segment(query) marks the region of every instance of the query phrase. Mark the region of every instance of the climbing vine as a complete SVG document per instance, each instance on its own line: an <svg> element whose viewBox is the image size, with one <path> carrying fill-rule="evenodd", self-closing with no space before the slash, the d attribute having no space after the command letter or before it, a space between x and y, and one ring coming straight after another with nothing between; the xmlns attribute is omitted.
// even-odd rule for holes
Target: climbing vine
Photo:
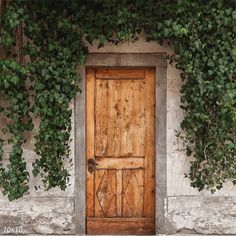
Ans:
<svg viewBox="0 0 236 236"><path fill-rule="evenodd" d="M26 163L22 154L23 153L22 144L26 141L24 137L24 132L32 130L33 126L32 119L29 114L30 110L29 95L26 89L26 80L28 76L28 69L23 65L21 60L15 54L13 48L15 45L15 39L17 35L18 27L24 20L23 10L21 9L16 10L13 6L9 6L5 15L0 19L1 27L1 34L0 41L1 49L4 53L0 62L0 91L1 99L6 102L0 107L0 111L7 120L7 125L2 130L3 134L8 133L7 140L8 144L10 144L12 148L10 153L9 162L6 167L0 164L0 185L3 189L3 193L8 196L9 200L13 200L22 196L28 191L29 172L26 169ZM4 143L4 140L0 137L0 160L2 163Z"/></svg>
<svg viewBox="0 0 236 236"><path fill-rule="evenodd" d="M220 189L227 179L236 184L236 39L236 1L212 0L204 1L176 0L165 0L160 1L152 0L123 1L97 0L90 1L76 0L65 1L27 0L1 0L0 39L1 60L0 65L0 94L3 101L0 110L1 116L7 120L7 124L3 129L4 134L0 139L0 186L11 201L26 194L28 190L29 173L26 168L22 146L25 141L24 134L33 129L32 116L39 117L40 124L35 137L35 152L39 155L33 164L33 176L41 175L46 190L59 186L64 191L68 185L69 174L64 161L70 157L70 150L71 112L70 102L80 90L78 86L79 76L76 70L76 65L85 63L88 50L85 42L92 43L96 38L101 48L107 40L115 44L127 41L136 40L140 32L144 30L147 41L167 42L175 51L175 55L168 55L170 63L175 63L176 67L182 71L181 77L184 82L181 91L182 108L185 112L185 117L181 125L182 131L180 136L186 144L186 151L190 159L190 172L186 175L191 181L191 185L201 190L205 188L213 190ZM9 164L5 165L3 161L4 147L6 143L11 145ZM16 43L19 39L19 28L22 32L20 43Z"/></svg>

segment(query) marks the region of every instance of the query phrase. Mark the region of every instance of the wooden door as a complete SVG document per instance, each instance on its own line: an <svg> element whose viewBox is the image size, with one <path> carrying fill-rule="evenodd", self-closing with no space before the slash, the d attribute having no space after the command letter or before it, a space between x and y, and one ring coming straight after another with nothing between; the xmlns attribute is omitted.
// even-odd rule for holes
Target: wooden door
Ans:
<svg viewBox="0 0 236 236"><path fill-rule="evenodd" d="M154 234L155 228L155 154L155 69L151 68L118 68L88 68L86 72L86 95L87 109L86 116L87 176L86 204L87 214L87 234Z"/></svg>

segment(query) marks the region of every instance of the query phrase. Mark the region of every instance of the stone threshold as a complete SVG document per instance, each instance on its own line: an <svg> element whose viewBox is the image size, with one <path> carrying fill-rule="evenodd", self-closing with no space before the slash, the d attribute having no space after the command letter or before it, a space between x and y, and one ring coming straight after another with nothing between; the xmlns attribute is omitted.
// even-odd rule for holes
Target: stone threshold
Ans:
<svg viewBox="0 0 236 236"><path fill-rule="evenodd" d="M43 236L85 236L87 235L73 234L42 234L1 234L0 236L7 236L5 235L12 236ZM213 236L236 236L235 234L157 234L154 236L208 236L206 235ZM128 236L137 236L135 235L125 235ZM94 236L102 236L100 235L91 235ZM125 236L123 235L114 235L117 236ZM110 235L102 235L105 236L112 236ZM136 235L139 236L141 235Z"/></svg>

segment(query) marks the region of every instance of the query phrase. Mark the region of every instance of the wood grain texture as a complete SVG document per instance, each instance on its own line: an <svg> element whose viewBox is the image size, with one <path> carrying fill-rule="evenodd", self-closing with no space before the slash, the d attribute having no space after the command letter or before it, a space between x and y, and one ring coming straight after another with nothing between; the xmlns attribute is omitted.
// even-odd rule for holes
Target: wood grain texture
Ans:
<svg viewBox="0 0 236 236"><path fill-rule="evenodd" d="M131 234L142 235L148 235L155 234L154 222L154 218L100 218L102 219L96 218L88 218L87 221L87 234L94 235L101 235L105 234L105 235L109 234L114 235L118 234L119 235Z"/></svg>
<svg viewBox="0 0 236 236"><path fill-rule="evenodd" d="M103 188L102 187L104 184L103 185L102 181L105 175L106 170L95 171L94 186L95 193L94 196L94 217L104 217L104 212L101 205L100 204L100 198L99 194L97 195L95 194L100 192L99 187ZM99 199L98 197L99 195ZM102 199L102 196L101 197Z"/></svg>
<svg viewBox="0 0 236 236"><path fill-rule="evenodd" d="M87 138L87 160L90 158L94 159L97 165L95 170L92 174L87 171L87 229L88 233L104 234L149 234L154 232L154 221L155 205L154 201L155 193L154 189L155 181L154 167L155 155L154 143L155 139L155 69L102 69L88 69L87 72Z"/></svg>
<svg viewBox="0 0 236 236"><path fill-rule="evenodd" d="M144 158L128 158L124 157L122 158L95 158L97 165L96 169L124 169L143 169L144 167Z"/></svg>
<svg viewBox="0 0 236 236"><path fill-rule="evenodd" d="M122 205L123 199L123 190L122 186L123 178L123 172L121 169L117 171L117 192L116 190L117 198L117 216L120 217L123 215L122 212L122 207L123 203Z"/></svg>
<svg viewBox="0 0 236 236"><path fill-rule="evenodd" d="M88 69L86 73L86 105L87 103L86 110L86 143L87 141L86 148L86 157L87 161L94 156L94 136L95 138L94 129L94 91L95 73L93 69ZM86 165L86 182L87 186L86 191L86 201L87 203L86 208L87 216L91 217L94 216L94 201L95 199L93 187L94 185L94 173L89 173Z"/></svg>
<svg viewBox="0 0 236 236"><path fill-rule="evenodd" d="M102 171L96 171L95 174L95 190L96 194L95 205L95 217L113 217L117 216L116 201L116 194L117 184L116 171L112 170L106 170Z"/></svg>
<svg viewBox="0 0 236 236"><path fill-rule="evenodd" d="M127 68L121 69L108 69L104 68L106 69L96 69L96 78L99 79L144 79L145 74L145 70L143 69L131 69Z"/></svg>
<svg viewBox="0 0 236 236"><path fill-rule="evenodd" d="M96 80L95 118L95 131L96 135L95 148L95 156L111 156L115 157L122 156L144 156L144 144L145 140L144 136L145 128L145 81L141 80L138 81L125 79L127 80L116 80L108 81Z"/></svg>
<svg viewBox="0 0 236 236"><path fill-rule="evenodd" d="M131 169L133 170L124 170L123 173L123 195L124 193L123 200L123 217L142 217L143 215L143 210L144 206L143 203L144 185L143 180L144 171L142 170L135 170Z"/></svg>

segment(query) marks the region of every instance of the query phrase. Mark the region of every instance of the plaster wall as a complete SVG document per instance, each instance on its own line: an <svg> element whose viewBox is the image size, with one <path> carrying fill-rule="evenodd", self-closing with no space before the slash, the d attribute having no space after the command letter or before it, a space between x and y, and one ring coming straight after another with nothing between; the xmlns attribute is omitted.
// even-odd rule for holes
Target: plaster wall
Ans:
<svg viewBox="0 0 236 236"><path fill-rule="evenodd" d="M236 187L229 183L225 184L223 189L213 194L207 191L199 192L190 186L189 180L184 177L184 173L188 173L189 167L188 160L184 152L184 148L180 140L175 136L175 132L180 129L180 123L184 115L179 107L180 103L180 90L181 86L180 73L174 66L167 64L167 119L166 123L167 165L166 173L167 192L165 200L165 218L163 222L166 225L164 233L175 234L173 233L226 234L236 235ZM0 234L4 234L5 227L11 227L22 226L24 234L75 234L76 224L75 209L84 207L77 202L75 203L75 191L77 183L75 180L75 170L76 166L69 167L71 175L71 186L64 192L56 189L45 192L42 190L34 191L34 185L40 184L39 178L31 178L30 187L30 191L28 195L14 202L9 202L0 192ZM126 43L116 46L112 44L108 43L103 48L97 49L97 43L88 46L90 53L172 53L171 49L166 45L162 46L154 42L146 42L142 35L139 40L133 43ZM28 141L24 146L24 155L30 170L32 161L36 158L33 148L34 141L33 134L28 135ZM75 160L75 129L73 129L71 134L73 139L71 146L73 160ZM8 158L10 147L5 147L5 157ZM0 128L6 121L0 116ZM36 127L39 122L35 118ZM72 119L74 128L74 113ZM73 101L70 106L74 109Z"/></svg>

